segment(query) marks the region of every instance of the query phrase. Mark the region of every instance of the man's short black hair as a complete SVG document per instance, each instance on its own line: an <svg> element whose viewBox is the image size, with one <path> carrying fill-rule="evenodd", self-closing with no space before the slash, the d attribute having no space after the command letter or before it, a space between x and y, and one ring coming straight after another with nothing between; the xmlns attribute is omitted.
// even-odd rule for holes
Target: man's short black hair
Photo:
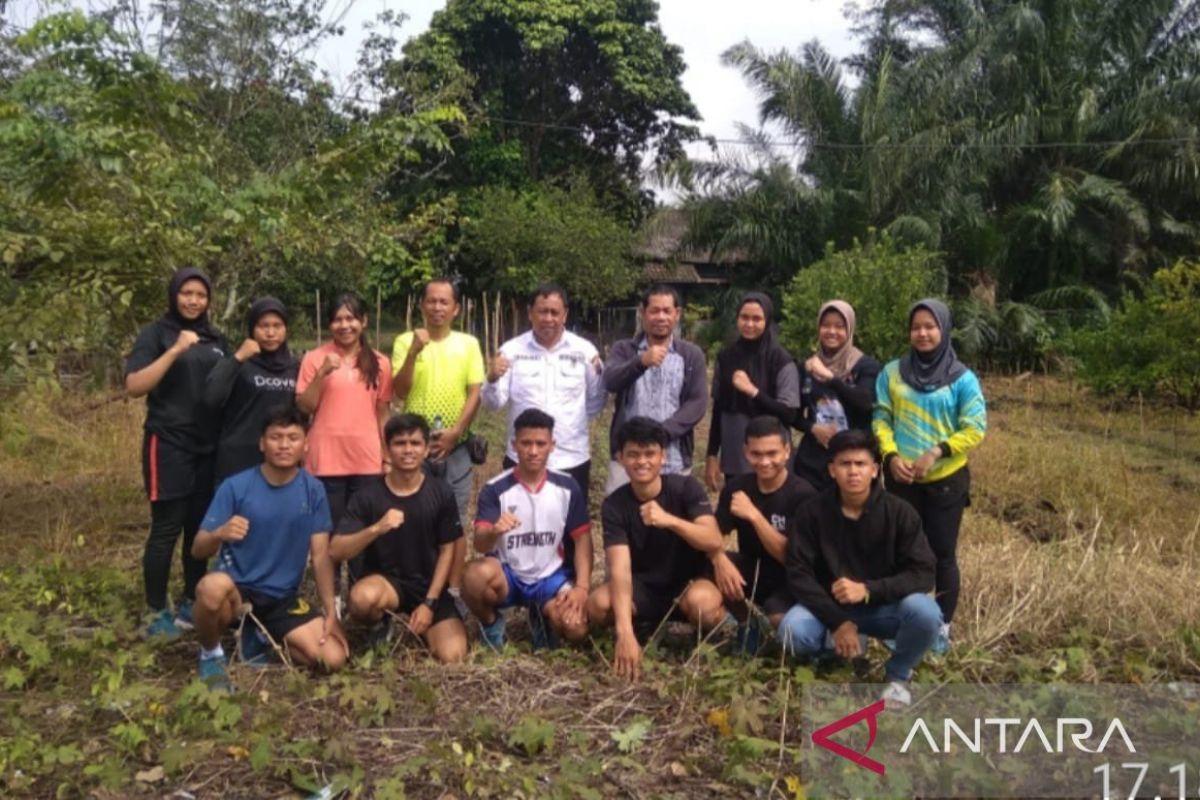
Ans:
<svg viewBox="0 0 1200 800"><path fill-rule="evenodd" d="M458 282L455 278L448 276L438 276L429 280L422 289L421 298L424 299L430 286L437 284L449 285L451 287L454 301L458 304L461 300L460 288Z"/></svg>
<svg viewBox="0 0 1200 800"><path fill-rule="evenodd" d="M787 429L781 421L776 417L768 415L754 417L747 425L744 436L744 442L748 442L752 438L760 438L773 435L778 436L786 446L791 447L791 438Z"/></svg>
<svg viewBox="0 0 1200 800"><path fill-rule="evenodd" d="M263 436L270 427L286 427L299 426L307 433L309 426L309 416L291 401L276 406L268 410L262 429Z"/></svg>
<svg viewBox="0 0 1200 800"><path fill-rule="evenodd" d="M556 296L560 297L565 307L569 306L569 299L566 290L558 284L552 283L543 283L536 287L530 295L528 299L528 304L531 308L539 298Z"/></svg>
<svg viewBox="0 0 1200 800"><path fill-rule="evenodd" d="M678 291L670 285L660 283L650 286L643 294L641 300L641 306L644 310L648 305L651 297L657 296L668 295L672 297L675 308L680 308L682 305L682 300Z"/></svg>
<svg viewBox="0 0 1200 800"><path fill-rule="evenodd" d="M842 452L853 450L865 450L870 453L874 461L878 462L881 458L880 450L877 439L870 431L859 429L847 429L834 435L828 445L828 457L831 462Z"/></svg>
<svg viewBox="0 0 1200 800"><path fill-rule="evenodd" d="M400 413L392 416L384 426L384 439L389 445L394 437L401 434L406 434L420 430L423 440L428 443L430 439L430 427L427 421L423 416L413 413Z"/></svg>
<svg viewBox="0 0 1200 800"><path fill-rule="evenodd" d="M656 444L665 449L670 441L667 431L661 423L653 419L642 416L636 416L627 420L618 430L616 436L617 452L622 451L627 443L642 445Z"/></svg>
<svg viewBox="0 0 1200 800"><path fill-rule="evenodd" d="M514 422L514 435L525 429L546 429L552 433L554 428L555 422L554 418L545 412L535 408L528 408L517 416Z"/></svg>

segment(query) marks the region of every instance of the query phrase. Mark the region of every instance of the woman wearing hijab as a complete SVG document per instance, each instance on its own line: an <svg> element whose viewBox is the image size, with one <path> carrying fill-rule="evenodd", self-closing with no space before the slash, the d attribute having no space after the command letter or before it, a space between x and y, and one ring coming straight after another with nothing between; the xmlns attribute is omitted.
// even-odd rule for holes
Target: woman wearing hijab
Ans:
<svg viewBox="0 0 1200 800"><path fill-rule="evenodd" d="M706 460L705 481L711 491L720 490L722 476L740 475L752 471L743 454L744 434L749 420L756 416L775 413L767 409L759 399L737 389L737 384L752 384L763 397L775 400L782 408L795 408L799 403L799 377L794 358L778 343L771 299L759 292L748 292L739 303L736 322L738 339L719 352L714 371L712 398L713 404Z"/></svg>
<svg viewBox="0 0 1200 800"><path fill-rule="evenodd" d="M247 320L248 336L235 353L221 360L208 375L204 397L205 404L220 416L221 428L216 450L215 475L217 485L230 476L262 462L259 442L267 415L282 405L294 403L299 363L288 349L288 317L286 307L274 297L264 297L251 304Z"/></svg>
<svg viewBox="0 0 1200 800"><path fill-rule="evenodd" d="M843 300L833 300L823 304L818 313L818 349L801 367L800 405L796 408L786 408L769 397L760 397L759 405L804 432L795 454L793 472L820 490L833 485L828 468L827 442L838 432L849 429L871 430L876 380L881 368L877 360L866 355L854 345L856 315L852 306ZM736 388L752 397L759 397L757 385L748 381L735 381Z"/></svg>
<svg viewBox="0 0 1200 800"><path fill-rule="evenodd" d="M208 321L212 282L201 270L189 267L178 270L168 283L168 312L140 332L125 363L125 387L130 396L148 398L142 453L144 486L151 505L151 527L142 558L146 597L151 616L146 633L151 636L177 637L181 628L190 629L195 587L206 571L205 561L191 557L191 546L213 493L213 455L216 438L216 417L201 402L208 373L227 351L225 339ZM184 595L172 614L167 607L167 589L173 552L181 531L183 536Z"/></svg>
<svg viewBox="0 0 1200 800"><path fill-rule="evenodd" d="M970 478L966 454L981 442L986 432L986 405L978 377L958 360L951 342L952 318L948 306L932 297L915 303L909 312L910 352L885 366L877 380L873 428L881 446L888 490L908 501L919 512L927 539L936 557L936 598L943 614L942 632L933 650L942 653L949 647L950 627L959 596L960 580L956 549L963 512L969 501Z"/></svg>

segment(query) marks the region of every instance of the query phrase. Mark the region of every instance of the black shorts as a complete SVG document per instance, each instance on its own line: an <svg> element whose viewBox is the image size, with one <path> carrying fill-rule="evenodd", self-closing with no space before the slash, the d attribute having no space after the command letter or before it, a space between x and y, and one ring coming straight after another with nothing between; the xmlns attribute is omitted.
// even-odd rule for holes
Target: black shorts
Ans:
<svg viewBox="0 0 1200 800"><path fill-rule="evenodd" d="M251 611L255 617L278 644L282 645L286 635L322 615L312 610L308 601L295 595L282 598L273 598L250 589L238 586L238 590L244 602L250 603L252 607Z"/></svg>
<svg viewBox="0 0 1200 800"><path fill-rule="evenodd" d="M144 488L148 498L152 502L182 499L198 494L205 494L210 497L214 490L214 457L213 453L199 454L191 452L163 440L157 433L144 432L142 453L142 465Z"/></svg>
<svg viewBox="0 0 1200 800"><path fill-rule="evenodd" d="M632 580L632 594L635 622L642 626L649 625L651 630L657 627L665 618L671 621L687 621L676 601L682 594L690 582L685 582L677 586L648 585L634 576Z"/></svg>
<svg viewBox="0 0 1200 800"><path fill-rule="evenodd" d="M768 616L786 613L794 604L787 586L786 577L777 563L769 565L765 563L758 565L756 576L756 562L760 560L741 553L733 552L726 554L738 569L746 583L744 589L746 596Z"/></svg>
<svg viewBox="0 0 1200 800"><path fill-rule="evenodd" d="M400 599L400 604L395 612L410 614L423 604L426 594L424 589L382 573L377 573L390 583ZM437 624L448 619L462 619L455 603L448 591L444 589L438 599L433 611L433 625Z"/></svg>

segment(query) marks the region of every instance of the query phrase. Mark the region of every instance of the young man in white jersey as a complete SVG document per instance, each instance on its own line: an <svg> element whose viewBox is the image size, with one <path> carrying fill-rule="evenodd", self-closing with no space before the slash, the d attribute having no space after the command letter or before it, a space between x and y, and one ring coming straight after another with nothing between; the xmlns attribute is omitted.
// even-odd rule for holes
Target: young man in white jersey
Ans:
<svg viewBox="0 0 1200 800"><path fill-rule="evenodd" d="M554 444L554 418L538 409L526 409L515 419L512 446L517 455L517 464L490 481L480 493L474 529L474 547L488 557L471 562L464 578L463 597L480 622L484 641L499 650L506 640L503 610L517 605L528 607L535 648L553 643L542 622L548 623L552 634L573 642L587 636L587 604L593 553L587 507L583 491L571 475L546 469ZM568 538L575 542L573 564L563 560Z"/></svg>

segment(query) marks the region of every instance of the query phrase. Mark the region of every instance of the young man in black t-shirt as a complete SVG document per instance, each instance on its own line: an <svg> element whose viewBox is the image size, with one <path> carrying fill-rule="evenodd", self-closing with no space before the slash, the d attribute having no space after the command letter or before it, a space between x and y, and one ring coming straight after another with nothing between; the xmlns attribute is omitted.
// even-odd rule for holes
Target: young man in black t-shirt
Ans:
<svg viewBox="0 0 1200 800"><path fill-rule="evenodd" d="M785 568L788 525L797 507L817 493L809 482L789 472L788 465L791 455L790 435L776 416L760 416L751 420L746 429L743 452L754 472L736 477L724 487L718 500L717 519L722 534L737 533L738 552L717 551L711 558L716 583L731 611L739 620L738 642L743 651L752 654L758 650L758 629L749 618L748 600L761 608L774 629L793 603L788 589Z"/></svg>
<svg viewBox="0 0 1200 800"><path fill-rule="evenodd" d="M351 588L348 609L353 619L373 623L381 622L387 612L408 612L407 629L424 639L433 655L442 663L460 662L467 653L466 628L447 589L455 544L463 535L453 490L443 480L427 476L422 466L429 452L430 430L424 418L414 414L400 414L387 421L384 432L392 471L354 494L331 542L331 556L339 562L364 554L364 576Z"/></svg>
<svg viewBox="0 0 1200 800"><path fill-rule="evenodd" d="M724 620L726 613L718 587L706 577L708 557L722 548L722 539L706 493L697 480L689 475L662 475L668 435L661 423L645 417L632 417L617 431L617 456L631 480L603 500L602 515L608 582L598 587L589 597L589 618L593 625L614 626L616 638L614 668L619 674L632 679L639 675L642 653L634 627L651 632L664 618L676 612L682 618L702 628L711 628Z"/></svg>

